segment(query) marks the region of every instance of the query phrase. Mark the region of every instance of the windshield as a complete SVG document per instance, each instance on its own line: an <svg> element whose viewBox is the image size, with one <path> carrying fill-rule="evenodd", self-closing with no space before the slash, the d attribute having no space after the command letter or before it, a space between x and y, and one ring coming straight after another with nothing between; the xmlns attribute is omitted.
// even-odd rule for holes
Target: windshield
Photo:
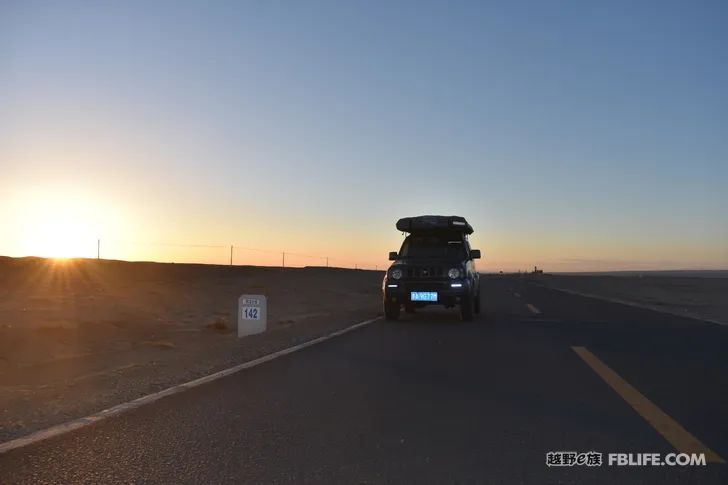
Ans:
<svg viewBox="0 0 728 485"><path fill-rule="evenodd" d="M400 257L405 258L439 259L460 260L465 258L466 254L464 243L462 239L452 239L452 237L448 237L436 235L410 235L405 240L400 251Z"/></svg>

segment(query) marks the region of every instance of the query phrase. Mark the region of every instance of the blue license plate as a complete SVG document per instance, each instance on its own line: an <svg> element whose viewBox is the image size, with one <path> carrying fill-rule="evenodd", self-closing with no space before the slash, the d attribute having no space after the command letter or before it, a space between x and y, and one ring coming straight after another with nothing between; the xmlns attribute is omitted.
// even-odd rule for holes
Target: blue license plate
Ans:
<svg viewBox="0 0 728 485"><path fill-rule="evenodd" d="M438 299L437 292L416 292L412 291L411 294L411 301L421 301L436 302Z"/></svg>

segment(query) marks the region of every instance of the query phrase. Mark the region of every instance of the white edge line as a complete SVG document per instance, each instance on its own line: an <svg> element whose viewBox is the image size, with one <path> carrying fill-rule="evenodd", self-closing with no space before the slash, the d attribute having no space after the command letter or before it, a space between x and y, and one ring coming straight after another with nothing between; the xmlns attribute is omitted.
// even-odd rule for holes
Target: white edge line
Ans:
<svg viewBox="0 0 728 485"><path fill-rule="evenodd" d="M620 304L637 308L654 311L654 312L666 314L719 325L724 326L728 326L728 322L721 321L702 317L689 313L682 313L661 308L645 304L638 303L620 299L602 296L588 293L584 293L568 289L542 285L543 288L554 290L573 295L600 300L612 303Z"/></svg>
<svg viewBox="0 0 728 485"><path fill-rule="evenodd" d="M46 440L90 425L111 417L119 415L161 399L216 380L221 378L275 359L317 344L349 332L374 322L383 317L376 317L344 328L331 333L302 343L214 373L209 375L144 396L128 402L122 403L101 411L95 414L64 423L59 424L0 444L0 454Z"/></svg>

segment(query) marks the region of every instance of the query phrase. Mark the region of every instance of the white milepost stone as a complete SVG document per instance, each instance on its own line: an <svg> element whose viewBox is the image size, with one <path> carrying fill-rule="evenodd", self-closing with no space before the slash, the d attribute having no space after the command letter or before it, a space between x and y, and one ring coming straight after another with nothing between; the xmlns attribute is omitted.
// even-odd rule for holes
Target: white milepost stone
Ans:
<svg viewBox="0 0 728 485"><path fill-rule="evenodd" d="M266 331L267 323L267 298L263 295L241 295L238 301L238 337L243 337L249 335L257 334Z"/></svg>

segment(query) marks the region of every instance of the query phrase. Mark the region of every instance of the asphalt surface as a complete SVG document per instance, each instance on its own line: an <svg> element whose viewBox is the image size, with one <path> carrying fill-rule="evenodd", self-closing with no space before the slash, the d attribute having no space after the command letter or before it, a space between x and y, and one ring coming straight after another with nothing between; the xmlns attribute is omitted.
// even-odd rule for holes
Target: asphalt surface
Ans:
<svg viewBox="0 0 728 485"><path fill-rule="evenodd" d="M728 328L553 291L514 277L491 277L483 282L484 312L475 322L459 322L454 312L442 310L422 311L397 323L380 321L342 336L68 434L0 455L0 484L63 483L461 483L728 483L728 465L711 463L706 466L607 466L607 453L673 453L676 449L576 354L572 345L586 348L720 457L728 459ZM603 452L603 466L546 467L547 451Z"/></svg>

